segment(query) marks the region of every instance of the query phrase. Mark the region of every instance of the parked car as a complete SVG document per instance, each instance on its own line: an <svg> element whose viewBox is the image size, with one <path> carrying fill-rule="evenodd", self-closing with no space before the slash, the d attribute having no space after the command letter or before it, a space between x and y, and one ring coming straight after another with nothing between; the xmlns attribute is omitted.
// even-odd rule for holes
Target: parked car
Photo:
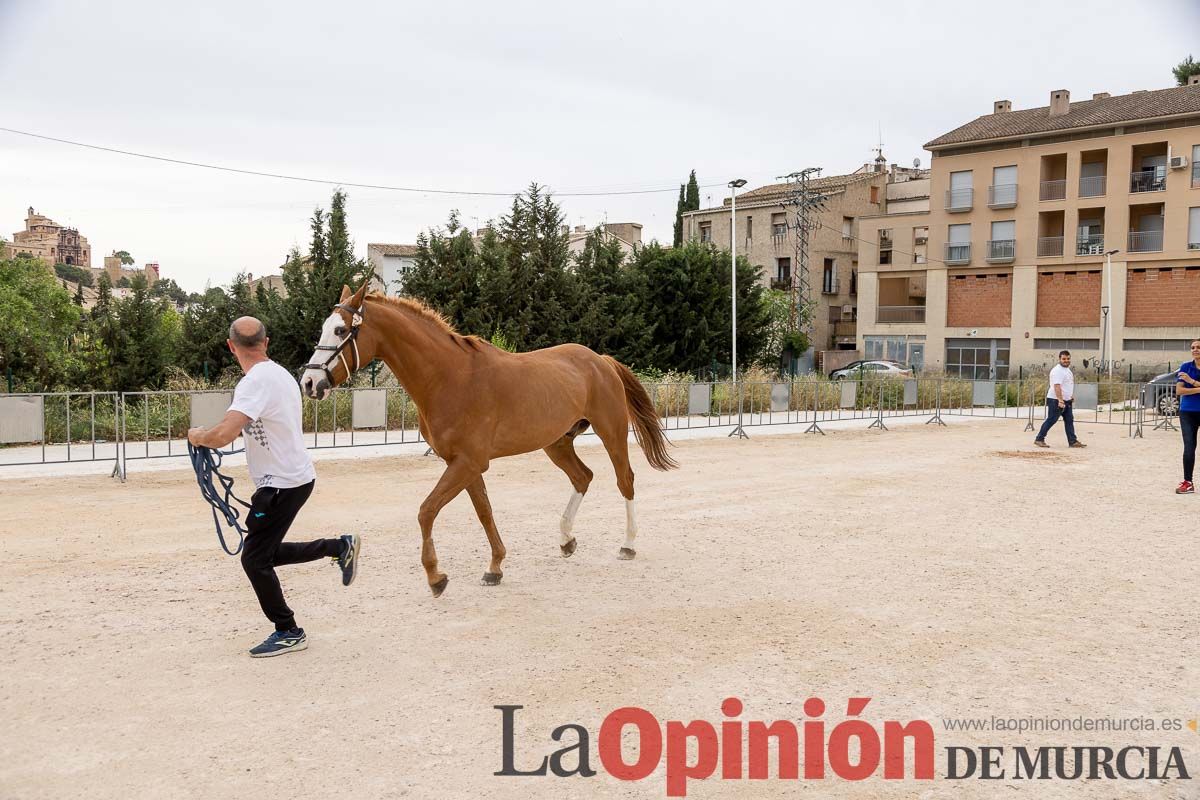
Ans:
<svg viewBox="0 0 1200 800"><path fill-rule="evenodd" d="M1143 386L1140 400L1142 407L1154 409L1163 416L1177 416L1179 409L1179 398L1176 393L1177 371L1172 371L1154 377Z"/></svg>
<svg viewBox="0 0 1200 800"><path fill-rule="evenodd" d="M830 374L831 380L850 379L855 379L859 377L881 376L888 377L905 377L913 375L912 370L897 362L884 360L858 361Z"/></svg>

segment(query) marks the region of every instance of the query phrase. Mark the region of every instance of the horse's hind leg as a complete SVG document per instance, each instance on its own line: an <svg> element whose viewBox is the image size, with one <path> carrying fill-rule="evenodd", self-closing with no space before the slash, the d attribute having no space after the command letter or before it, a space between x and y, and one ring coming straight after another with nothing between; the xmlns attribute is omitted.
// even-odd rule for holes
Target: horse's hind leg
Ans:
<svg viewBox="0 0 1200 800"><path fill-rule="evenodd" d="M491 558L488 571L484 573L482 580L483 585L496 585L500 583L503 575L501 567L501 563L505 557L506 551L495 523L490 502L482 476L466 487L479 519L485 530L491 549Z"/></svg>
<svg viewBox="0 0 1200 800"><path fill-rule="evenodd" d="M572 555L576 547L576 541L572 534L574 521L580 505L593 477L592 471L580 460L573 447L574 436L586 426L577 425L572 431L544 450L553 463L566 473L574 489L560 522L560 547L565 558Z"/></svg>
<svg viewBox="0 0 1200 800"><path fill-rule="evenodd" d="M634 503L634 474L629 462L628 443L628 419L625 407L621 405L619 414L612 414L613 419L593 418L593 424L597 434L605 446L613 466L619 491L626 501L626 538L617 556L623 560L633 559L636 554L634 545L637 534Z"/></svg>

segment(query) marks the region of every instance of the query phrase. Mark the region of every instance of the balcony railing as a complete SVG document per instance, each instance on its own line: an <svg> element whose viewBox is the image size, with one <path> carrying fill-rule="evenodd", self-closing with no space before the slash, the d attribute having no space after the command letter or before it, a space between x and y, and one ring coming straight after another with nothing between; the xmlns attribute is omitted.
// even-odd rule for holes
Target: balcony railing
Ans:
<svg viewBox="0 0 1200 800"><path fill-rule="evenodd" d="M956 243L946 242L944 263L961 265L969 263L971 255L971 243Z"/></svg>
<svg viewBox="0 0 1200 800"><path fill-rule="evenodd" d="M963 212L971 210L973 206L973 188L963 188L959 189L946 190L946 197L945 210L952 212Z"/></svg>
<svg viewBox="0 0 1200 800"><path fill-rule="evenodd" d="M785 276L783 277L775 277L770 279L770 288L774 290L789 291L792 287L792 281L790 276Z"/></svg>
<svg viewBox="0 0 1200 800"><path fill-rule="evenodd" d="M1076 254L1081 256L1090 255L1104 255L1104 234L1095 234L1087 236L1080 236L1077 240Z"/></svg>
<svg viewBox="0 0 1200 800"><path fill-rule="evenodd" d="M1011 208L1017 205L1017 184L1008 184L1004 185L995 185L989 186L988 195L988 206L995 209Z"/></svg>
<svg viewBox="0 0 1200 800"><path fill-rule="evenodd" d="M1128 252L1158 252L1162 250L1163 236L1163 231L1130 231L1129 236Z"/></svg>
<svg viewBox="0 0 1200 800"><path fill-rule="evenodd" d="M1039 237L1038 241L1037 252L1037 257L1061 257L1064 252L1064 237L1059 236L1055 237Z"/></svg>
<svg viewBox="0 0 1200 800"><path fill-rule="evenodd" d="M776 233L772 233L771 239L773 246L778 247L782 246L786 243L787 239L786 234Z"/></svg>
<svg viewBox="0 0 1200 800"><path fill-rule="evenodd" d="M1138 193L1160 191L1164 191L1166 187L1166 168L1155 168L1131 172L1130 193Z"/></svg>
<svg viewBox="0 0 1200 800"><path fill-rule="evenodd" d="M987 240L987 253L986 260L992 263L1013 261L1015 257L1015 240Z"/></svg>
<svg viewBox="0 0 1200 800"><path fill-rule="evenodd" d="M856 335L856 320L850 319L848 320L840 319L832 323L834 330L833 332L835 337L852 337Z"/></svg>
<svg viewBox="0 0 1200 800"><path fill-rule="evenodd" d="M925 323L925 306L878 306L876 321L880 323Z"/></svg>
<svg viewBox="0 0 1200 800"><path fill-rule="evenodd" d="M1079 187L1079 197L1094 197L1106 195L1106 176L1097 176L1081 177Z"/></svg>
<svg viewBox="0 0 1200 800"><path fill-rule="evenodd" d="M821 290L823 294L830 294L834 295L839 294L840 286L840 282L838 276L824 276L822 283L822 288Z"/></svg>
<svg viewBox="0 0 1200 800"><path fill-rule="evenodd" d="M1040 200L1044 201L1063 200L1066 196L1066 179L1059 180L1043 181L1040 184Z"/></svg>

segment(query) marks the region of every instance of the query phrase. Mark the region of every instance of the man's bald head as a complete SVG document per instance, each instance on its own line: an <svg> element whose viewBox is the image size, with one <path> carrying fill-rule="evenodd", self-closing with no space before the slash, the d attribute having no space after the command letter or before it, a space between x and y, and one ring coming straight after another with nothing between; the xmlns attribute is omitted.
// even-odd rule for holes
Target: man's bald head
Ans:
<svg viewBox="0 0 1200 800"><path fill-rule="evenodd" d="M229 331L229 338L236 347L244 349L256 349L264 346L266 341L266 330L264 324L256 318L248 316L244 316L235 320L231 325Z"/></svg>

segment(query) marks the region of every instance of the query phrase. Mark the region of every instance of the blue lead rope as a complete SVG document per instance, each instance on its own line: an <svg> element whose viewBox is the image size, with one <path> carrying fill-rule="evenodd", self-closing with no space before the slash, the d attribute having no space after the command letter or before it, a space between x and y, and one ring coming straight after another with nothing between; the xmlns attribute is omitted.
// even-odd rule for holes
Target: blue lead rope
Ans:
<svg viewBox="0 0 1200 800"><path fill-rule="evenodd" d="M230 503L231 499L248 510L251 506L233 494L233 477L222 474L220 468L223 457L243 451L223 451L211 449L207 447L195 447L189 441L188 450L202 496L212 509L214 524L221 547L228 555L235 556L241 552L248 531L239 523L241 512ZM238 533L239 537L236 548L231 550L226 541L218 515L219 511L227 525Z"/></svg>

